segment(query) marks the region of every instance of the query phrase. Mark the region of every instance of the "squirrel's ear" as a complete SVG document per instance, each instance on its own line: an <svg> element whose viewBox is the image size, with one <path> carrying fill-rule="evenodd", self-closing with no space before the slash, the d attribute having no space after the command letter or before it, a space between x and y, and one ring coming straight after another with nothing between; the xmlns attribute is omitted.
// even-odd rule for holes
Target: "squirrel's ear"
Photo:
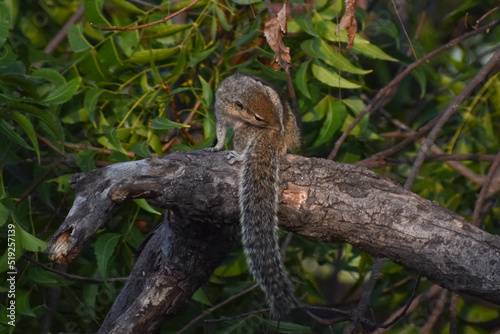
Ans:
<svg viewBox="0 0 500 334"><path fill-rule="evenodd" d="M236 101L235 104L239 109L243 109L244 108L242 103L240 101Z"/></svg>

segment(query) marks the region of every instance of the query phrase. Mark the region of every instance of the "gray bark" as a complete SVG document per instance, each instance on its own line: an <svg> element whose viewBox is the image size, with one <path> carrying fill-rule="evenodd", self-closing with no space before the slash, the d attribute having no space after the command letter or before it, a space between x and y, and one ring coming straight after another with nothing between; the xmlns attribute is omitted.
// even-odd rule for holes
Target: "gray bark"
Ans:
<svg viewBox="0 0 500 334"><path fill-rule="evenodd" d="M73 207L64 222L49 242L48 252L52 260L61 263L71 262L79 253L83 245L105 222L114 209L127 200L134 198L146 198L157 206L171 210L173 219L160 226L145 244L129 279L101 328L101 333L140 333L137 324L151 323L151 332L167 317L172 316L208 278L214 269L235 244L235 227L238 221L237 186L238 165L232 166L226 163L225 152L215 153L194 151L187 153L176 153L159 159L155 158L118 164L75 176L72 182L76 195ZM459 293L472 295L500 305L500 238L470 225L464 218L395 184L364 168L318 159L287 155L281 161L280 227L317 240L339 240L347 242L376 257L386 257L446 288Z"/></svg>

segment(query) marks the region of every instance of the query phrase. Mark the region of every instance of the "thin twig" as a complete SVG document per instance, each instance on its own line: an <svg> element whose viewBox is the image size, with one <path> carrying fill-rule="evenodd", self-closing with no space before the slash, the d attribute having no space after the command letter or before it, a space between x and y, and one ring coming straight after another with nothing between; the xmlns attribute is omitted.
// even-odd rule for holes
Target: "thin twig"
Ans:
<svg viewBox="0 0 500 334"><path fill-rule="evenodd" d="M478 227L482 226L482 220L480 219L484 201L488 194L491 183L497 172L500 165L500 151L496 156L489 170L481 190L478 198L475 204L475 206L471 221L471 224Z"/></svg>
<svg viewBox="0 0 500 334"><path fill-rule="evenodd" d="M110 155L118 152L123 153L123 152L116 150L106 149L92 146L88 145L74 143L66 142L65 141L64 146L70 148L77 150L89 150L98 151L98 152L106 155ZM126 152L125 154L128 158L133 159L136 157L135 153L131 152Z"/></svg>
<svg viewBox="0 0 500 334"><path fill-rule="evenodd" d="M44 143L45 144L49 147L54 151L60 155L63 156L65 156L65 154L49 140L46 138L42 136L37 133L36 134L37 139Z"/></svg>
<svg viewBox="0 0 500 334"><path fill-rule="evenodd" d="M425 155L430 147L433 145L436 138L441 129L451 116L465 100L481 83L500 62L500 49L492 57L488 62L475 76L459 94L442 114L441 114L421 147L416 160L405 183L405 188L409 190L411 187L417 176L424 159Z"/></svg>
<svg viewBox="0 0 500 334"><path fill-rule="evenodd" d="M425 156L425 162L434 162L441 161L445 162L454 161L476 161L474 162L486 161L491 162L495 160L496 155L471 153L472 154L448 154L445 153L441 154L437 154L429 155ZM416 157L409 157L405 158L390 158L386 159L387 165L391 165L412 164L416 161Z"/></svg>
<svg viewBox="0 0 500 334"><path fill-rule="evenodd" d="M457 332L457 312L458 296L456 293L452 293L450 303L450 326L449 333L452 334L456 334Z"/></svg>
<svg viewBox="0 0 500 334"><path fill-rule="evenodd" d="M384 333L397 322L405 315L410 312L412 312L417 308L419 304L426 300L431 298L440 293L444 289L436 285L433 285L427 290L414 298L413 297L416 293L417 288L419 284L417 283L413 290L412 296L409 301L405 306L400 308L387 319L385 323L376 330L370 334L382 334Z"/></svg>
<svg viewBox="0 0 500 334"><path fill-rule="evenodd" d="M434 326L438 320L444 308L449 292L448 290L443 290L440 294L437 301L431 311L431 313L427 320L425 324L419 333L420 334L429 334Z"/></svg>
<svg viewBox="0 0 500 334"><path fill-rule="evenodd" d="M251 316L260 314L265 313L270 311L270 308L263 308L265 309L256 310L245 313L239 314L235 316L227 317L223 317L215 319L208 319L204 321L207 323L216 323L241 319L243 319Z"/></svg>
<svg viewBox="0 0 500 334"><path fill-rule="evenodd" d="M175 136L169 140L166 144L162 146L161 150L163 151L161 152L166 152L167 150L171 148L176 141L177 140L177 136Z"/></svg>
<svg viewBox="0 0 500 334"><path fill-rule="evenodd" d="M406 28L401 17L398 9L394 1L395 0L391 0L395 11L402 28L403 31L409 43L410 47L411 53L413 53L415 59L418 59L412 42L409 36Z"/></svg>
<svg viewBox="0 0 500 334"><path fill-rule="evenodd" d="M346 139L350 133L366 114L367 114L378 107L381 99L387 94L391 92L401 80L413 70L438 54L460 43L465 40L489 30L499 25L500 24L500 20L497 20L476 30L467 33L454 39L442 46L434 50L411 64L399 74L388 84L377 93L370 104L366 106L363 110L349 126L346 130L336 142L332 151L328 156L328 159L334 159L338 152L342 144Z"/></svg>
<svg viewBox="0 0 500 334"><path fill-rule="evenodd" d="M405 146L400 144L410 144L410 140L406 140L401 143L386 151L380 152L369 158L357 162L356 165L372 168L382 167L390 165L390 161L398 159L390 159L387 157L396 152L395 148L403 149ZM457 172L475 183L482 185L485 177L476 173L475 172L459 162L448 159L445 162ZM416 133L415 131L401 121L392 118L389 112L382 108L378 109L382 115L392 122L395 126L405 132L399 132L400 136L408 138ZM446 153L434 144L430 148L431 152L437 155L442 155ZM415 140L421 144L424 140L420 138ZM472 160L474 160L473 156L477 156L477 154L470 154ZM489 161L486 157L484 161ZM477 161L482 161L482 159L478 159ZM413 159L411 164L415 163ZM460 160L466 160L465 158Z"/></svg>
<svg viewBox="0 0 500 334"><path fill-rule="evenodd" d="M199 315L193 319L187 324L176 333L179 334L183 333L189 329L192 326L203 318L211 313L227 304L236 299L256 289L259 285L255 284L250 287L238 293L231 296L220 303L209 308L205 310Z"/></svg>
<svg viewBox="0 0 500 334"><path fill-rule="evenodd" d="M480 18L479 18L473 26L474 29L477 29L478 25L487 17L494 12L500 9L500 7L497 6L486 13Z"/></svg>
<svg viewBox="0 0 500 334"><path fill-rule="evenodd" d="M84 5L82 4L72 16L68 20L64 25L52 39L46 46L43 51L48 54L52 54L60 43L65 39L70 28L72 26L79 21L80 21L84 14Z"/></svg>
<svg viewBox="0 0 500 334"><path fill-rule="evenodd" d="M276 16L274 12L272 4L270 0L264 0L264 3L269 13L269 17L272 18L274 18Z"/></svg>
<svg viewBox="0 0 500 334"><path fill-rule="evenodd" d="M185 7L174 13L166 17L156 21L136 26L130 27L103 27L97 26L92 23L89 24L95 29L101 30L104 31L128 31L140 29L158 24L163 23L169 20L187 10L192 7L200 1L201 0L194 0L194 1Z"/></svg>
<svg viewBox="0 0 500 334"><path fill-rule="evenodd" d="M414 299L417 290L421 279L421 276L419 275L416 282L413 290L408 302L407 303L400 313L387 323L380 326L378 327L380 328L384 328L384 329L388 328L392 326L396 323L403 317L404 317L412 304L414 300L416 301L416 305L418 305L418 302Z"/></svg>
<svg viewBox="0 0 500 334"><path fill-rule="evenodd" d="M385 261L383 258L377 258L373 265L370 277L364 288L361 298L357 306L353 311L353 314L351 322L348 326L345 327L343 333L346 334L350 334L354 333L360 321L363 317L368 307L369 302L371 294L375 286L375 282L380 274L380 272L382 265Z"/></svg>
<svg viewBox="0 0 500 334"><path fill-rule="evenodd" d="M47 177L48 179L49 175L53 172L53 168L52 166L47 170L46 170L44 174L20 196L16 204L16 205L20 204L23 200L35 191L38 186L44 182Z"/></svg>
<svg viewBox="0 0 500 334"><path fill-rule="evenodd" d="M47 271L54 273L67 279L78 281L83 281L88 283L99 284L110 282L126 282L128 279L128 277L119 277L103 279L99 279L71 274L56 270L41 263L33 259L27 255L23 253L22 258L38 266Z"/></svg>

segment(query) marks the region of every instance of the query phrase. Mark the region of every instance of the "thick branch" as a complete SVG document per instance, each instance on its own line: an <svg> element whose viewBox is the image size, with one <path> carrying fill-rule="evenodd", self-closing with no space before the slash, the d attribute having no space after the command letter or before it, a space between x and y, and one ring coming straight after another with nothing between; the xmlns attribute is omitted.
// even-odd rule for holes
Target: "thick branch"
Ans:
<svg viewBox="0 0 500 334"><path fill-rule="evenodd" d="M411 270L419 273L447 289L476 296L500 305L500 237L489 234L469 224L466 220L435 203L422 198L363 168L324 160L289 155L282 159L281 174L282 196L280 206L280 223L283 228L319 240L340 240L348 242L376 257L387 257ZM49 243L48 251L52 259L62 263L72 260L80 251L83 244L104 222L117 205L130 198L145 197L158 206L171 209L181 214L184 223L218 226L231 225L238 221L237 188L237 173L240 166L229 166L225 160L225 153L195 152L171 154L163 159L155 158L118 164L76 176L73 181L76 194L75 204L64 222Z"/></svg>

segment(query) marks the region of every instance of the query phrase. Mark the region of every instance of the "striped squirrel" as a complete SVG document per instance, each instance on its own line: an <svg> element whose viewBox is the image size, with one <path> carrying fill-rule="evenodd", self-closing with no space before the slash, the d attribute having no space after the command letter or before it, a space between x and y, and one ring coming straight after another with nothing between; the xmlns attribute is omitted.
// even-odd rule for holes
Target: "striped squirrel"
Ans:
<svg viewBox="0 0 500 334"><path fill-rule="evenodd" d="M223 79L216 92L215 108L217 144L209 151L218 151L223 148L228 124L234 129L233 144L235 151L228 153L228 163L243 162L239 177L239 201L242 242L250 272L266 294L272 318L280 319L288 313L291 306L296 304L292 286L281 258L277 232L278 222L279 164L281 155L285 154L288 149L296 148L300 142L300 133L294 116L289 106L270 85L255 77L238 73Z"/></svg>

